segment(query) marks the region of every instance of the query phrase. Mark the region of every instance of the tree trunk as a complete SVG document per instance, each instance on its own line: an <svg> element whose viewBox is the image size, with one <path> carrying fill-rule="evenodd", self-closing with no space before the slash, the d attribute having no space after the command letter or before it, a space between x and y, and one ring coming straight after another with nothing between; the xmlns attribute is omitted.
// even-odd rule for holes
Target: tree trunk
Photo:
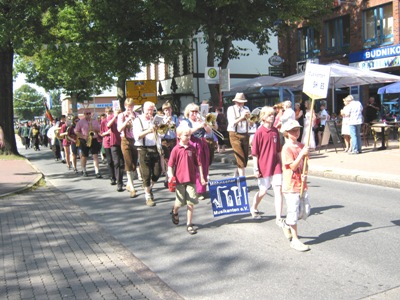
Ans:
<svg viewBox="0 0 400 300"><path fill-rule="evenodd" d="M125 86L126 82L126 78L118 77L117 84L117 98L119 102L121 110L122 111L126 110L125 109L124 106L125 98L126 100Z"/></svg>
<svg viewBox="0 0 400 300"><path fill-rule="evenodd" d="M71 99L70 97L71 102L71 106L72 114L76 116L78 115L77 100L77 93L75 92L71 92Z"/></svg>
<svg viewBox="0 0 400 300"><path fill-rule="evenodd" d="M0 124L3 129L4 135L5 145L0 151L0 155L11 155L9 154L19 155L16 145L16 142L14 130L14 123L13 100L13 58L14 52L12 47L10 43L4 44L4 46L0 48L0 117Z"/></svg>

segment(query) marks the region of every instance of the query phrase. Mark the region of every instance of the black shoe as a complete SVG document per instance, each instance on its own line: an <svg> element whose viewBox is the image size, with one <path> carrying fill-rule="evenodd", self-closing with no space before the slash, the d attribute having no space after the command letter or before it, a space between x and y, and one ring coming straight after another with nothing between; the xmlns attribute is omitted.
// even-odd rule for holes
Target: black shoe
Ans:
<svg viewBox="0 0 400 300"><path fill-rule="evenodd" d="M114 185L118 184L116 183L116 179L111 179L111 183L109 184Z"/></svg>
<svg viewBox="0 0 400 300"><path fill-rule="evenodd" d="M123 185L121 184L119 184L117 190L119 192L123 192L124 190Z"/></svg>
<svg viewBox="0 0 400 300"><path fill-rule="evenodd" d="M103 178L101 174L100 173L96 173L96 178L101 179L99 178Z"/></svg>
<svg viewBox="0 0 400 300"><path fill-rule="evenodd" d="M83 177L88 177L88 176L87 172L83 171L82 174Z"/></svg>
<svg viewBox="0 0 400 300"><path fill-rule="evenodd" d="M64 165L66 162L66 160L65 159L61 161Z"/></svg>

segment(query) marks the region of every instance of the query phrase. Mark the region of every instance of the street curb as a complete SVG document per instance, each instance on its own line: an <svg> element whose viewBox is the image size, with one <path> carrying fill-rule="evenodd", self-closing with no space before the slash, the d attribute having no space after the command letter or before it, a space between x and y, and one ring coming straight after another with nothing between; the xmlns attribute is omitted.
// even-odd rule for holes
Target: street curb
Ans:
<svg viewBox="0 0 400 300"><path fill-rule="evenodd" d="M344 181L348 181L365 184L375 185L383 187L386 187L400 189L400 182L397 180L393 180L389 178L376 177L369 175L359 174L355 173L351 174L344 172L340 172L333 170L316 170L310 169L308 173L309 176L319 177Z"/></svg>

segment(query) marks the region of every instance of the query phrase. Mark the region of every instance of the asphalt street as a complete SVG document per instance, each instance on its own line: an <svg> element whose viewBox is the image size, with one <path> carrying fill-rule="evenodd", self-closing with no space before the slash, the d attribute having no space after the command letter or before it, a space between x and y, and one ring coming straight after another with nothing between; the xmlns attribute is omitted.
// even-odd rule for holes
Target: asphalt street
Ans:
<svg viewBox="0 0 400 300"><path fill-rule="evenodd" d="M45 149L40 152L20 150L35 166L45 174L46 180L67 196L101 228L137 257L169 286L185 299L358 299L399 299L400 263L396 258L400 249L400 204L398 200L398 189L385 188L362 184L309 177L309 192L313 209L308 221L299 223L299 232L303 241L310 245L312 251L299 253L290 248L280 229L275 225L273 213L273 198L271 193L261 202L260 209L264 212L262 220L254 220L247 214L213 218L209 198L203 201L195 208L194 222L199 228L197 235L191 236L186 232L184 210L180 211L181 224L177 226L172 224L169 213L173 204L174 194L169 192L159 182L155 189L156 208L144 206L143 190L139 187L139 197L130 200L128 192L117 193L107 179L84 178L67 171L65 165L53 161L50 151ZM211 180L232 177L234 166L229 164L214 163L210 175ZM250 200L256 191L256 181L251 179L247 181ZM101 171L105 175L105 165Z"/></svg>

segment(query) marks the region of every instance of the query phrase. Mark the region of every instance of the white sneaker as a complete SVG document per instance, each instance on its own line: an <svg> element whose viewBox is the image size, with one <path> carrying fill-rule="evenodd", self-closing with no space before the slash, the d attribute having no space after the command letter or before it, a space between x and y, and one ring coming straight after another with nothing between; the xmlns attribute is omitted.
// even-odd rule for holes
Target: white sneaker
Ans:
<svg viewBox="0 0 400 300"><path fill-rule="evenodd" d="M297 240L292 240L290 244L290 247L300 252L304 252L310 250L310 247L307 245L303 244L300 240L296 239Z"/></svg>
<svg viewBox="0 0 400 300"><path fill-rule="evenodd" d="M262 218L259 211L257 210L250 209L251 214L253 219L260 219Z"/></svg>
<svg viewBox="0 0 400 300"><path fill-rule="evenodd" d="M283 228L285 224L284 223L284 219L282 218L276 218L276 224L279 228Z"/></svg>

